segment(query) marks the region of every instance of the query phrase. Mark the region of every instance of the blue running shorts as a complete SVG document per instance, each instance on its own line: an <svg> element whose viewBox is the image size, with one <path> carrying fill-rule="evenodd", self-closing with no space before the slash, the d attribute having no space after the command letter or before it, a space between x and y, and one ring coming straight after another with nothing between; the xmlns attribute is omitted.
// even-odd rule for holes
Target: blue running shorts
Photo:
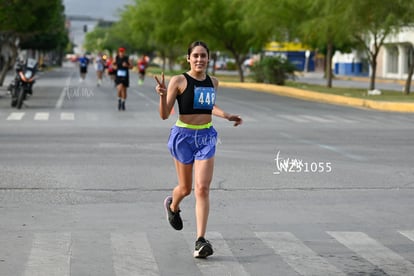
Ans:
<svg viewBox="0 0 414 276"><path fill-rule="evenodd" d="M194 163L194 160L204 160L212 158L215 154L216 147L217 141L217 133L213 126L203 129L193 129L175 126L171 127L171 130L168 142L168 148L170 151L172 156L179 161L184 164L190 164Z"/></svg>

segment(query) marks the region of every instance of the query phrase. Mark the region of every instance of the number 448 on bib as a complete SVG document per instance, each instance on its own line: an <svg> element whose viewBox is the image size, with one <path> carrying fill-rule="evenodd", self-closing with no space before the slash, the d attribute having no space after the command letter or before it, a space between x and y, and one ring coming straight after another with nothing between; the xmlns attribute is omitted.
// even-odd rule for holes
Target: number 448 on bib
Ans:
<svg viewBox="0 0 414 276"><path fill-rule="evenodd" d="M205 109L212 110L215 103L215 91L214 87L196 87L194 90L194 103L193 108L196 109Z"/></svg>

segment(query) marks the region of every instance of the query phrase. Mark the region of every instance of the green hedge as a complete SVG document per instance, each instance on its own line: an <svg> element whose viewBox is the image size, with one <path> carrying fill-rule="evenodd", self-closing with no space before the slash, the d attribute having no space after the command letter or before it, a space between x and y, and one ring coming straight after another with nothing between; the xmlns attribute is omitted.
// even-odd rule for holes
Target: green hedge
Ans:
<svg viewBox="0 0 414 276"><path fill-rule="evenodd" d="M253 78L256 82L265 83L275 84L280 85L284 85L286 80L290 78L294 79L295 77L294 73L296 69L296 67L286 59L279 57L263 57L260 61L255 63L252 67Z"/></svg>

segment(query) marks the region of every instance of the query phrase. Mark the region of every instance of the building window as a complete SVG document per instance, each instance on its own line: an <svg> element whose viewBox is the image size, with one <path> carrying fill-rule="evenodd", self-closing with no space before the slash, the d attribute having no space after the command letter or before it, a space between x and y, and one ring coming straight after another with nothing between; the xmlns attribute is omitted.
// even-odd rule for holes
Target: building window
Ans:
<svg viewBox="0 0 414 276"><path fill-rule="evenodd" d="M388 73L393 73L397 74L398 72L398 57L399 53L398 51L398 47L394 45L388 47L388 64L387 68Z"/></svg>

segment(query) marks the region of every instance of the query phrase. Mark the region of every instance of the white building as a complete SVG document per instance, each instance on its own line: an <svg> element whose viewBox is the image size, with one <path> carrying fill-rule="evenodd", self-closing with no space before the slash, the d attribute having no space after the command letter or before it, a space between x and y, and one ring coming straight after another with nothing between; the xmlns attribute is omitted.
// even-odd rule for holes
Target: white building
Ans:
<svg viewBox="0 0 414 276"><path fill-rule="evenodd" d="M408 75L408 71L410 64L410 55L413 55L414 39L414 28L406 28L397 34L388 36L385 41L383 47L381 47L377 60L376 76L380 78L399 79L406 79ZM348 54L343 54L339 52L335 53L333 60L333 67L337 75L367 76L371 75L371 69L364 54L353 50L353 52Z"/></svg>

